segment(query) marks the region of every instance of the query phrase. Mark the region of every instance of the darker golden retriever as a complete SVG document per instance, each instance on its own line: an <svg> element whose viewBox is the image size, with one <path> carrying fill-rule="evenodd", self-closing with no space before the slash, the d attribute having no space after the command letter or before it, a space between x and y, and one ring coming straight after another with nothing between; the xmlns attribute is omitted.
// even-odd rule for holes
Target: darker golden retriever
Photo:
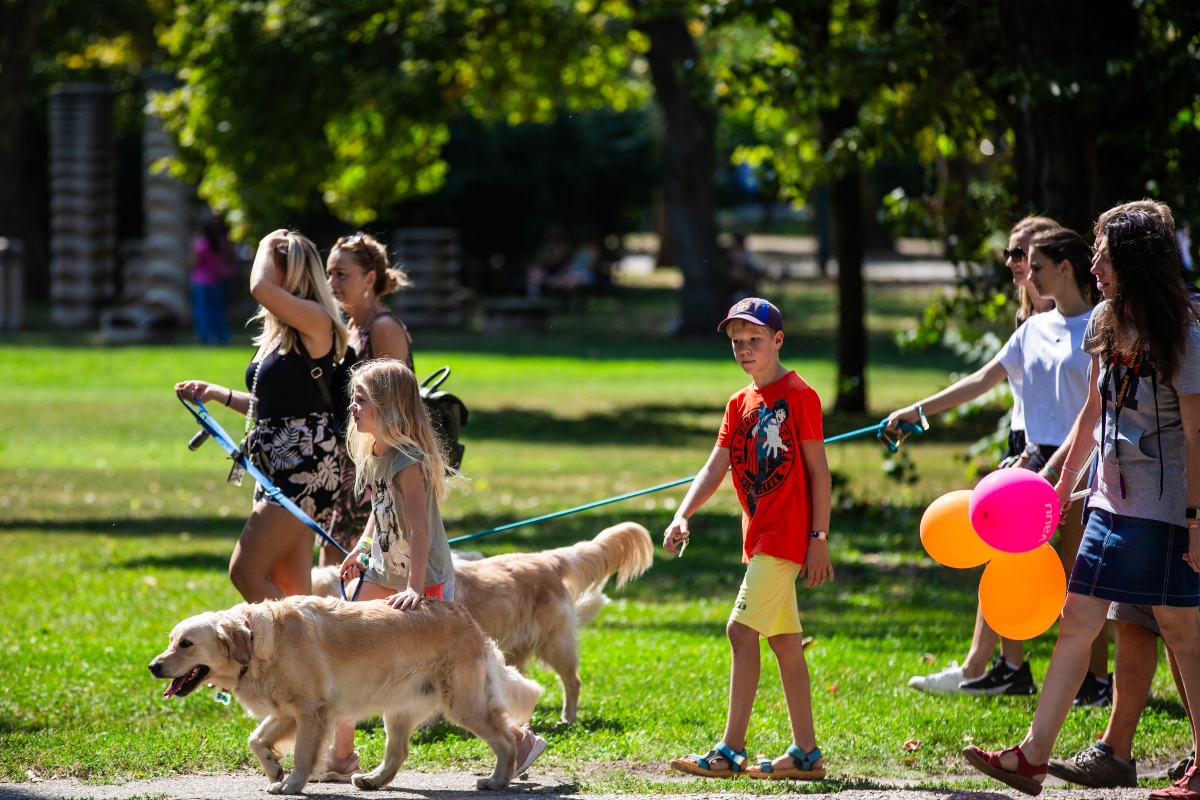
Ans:
<svg viewBox="0 0 1200 800"><path fill-rule="evenodd" d="M487 635L495 639L508 663L524 671L531 657L536 656L557 673L565 691L561 718L568 723L576 720L580 690L578 630L596 618L609 600L602 589L615 572L618 588L645 572L652 564L653 543L647 530L635 522L624 522L601 531L594 539L571 546L535 553L511 553L480 560L455 559L455 602L463 604ZM339 596L339 585L336 567L313 569L313 592L320 595Z"/></svg>

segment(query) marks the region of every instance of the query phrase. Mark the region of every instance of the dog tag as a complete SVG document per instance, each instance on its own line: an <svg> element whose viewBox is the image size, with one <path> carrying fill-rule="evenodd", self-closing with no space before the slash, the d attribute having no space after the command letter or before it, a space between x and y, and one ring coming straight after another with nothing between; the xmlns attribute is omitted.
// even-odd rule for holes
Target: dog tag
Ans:
<svg viewBox="0 0 1200 800"><path fill-rule="evenodd" d="M224 705L229 705L231 701L231 696L223 690L217 690L214 696L214 700Z"/></svg>

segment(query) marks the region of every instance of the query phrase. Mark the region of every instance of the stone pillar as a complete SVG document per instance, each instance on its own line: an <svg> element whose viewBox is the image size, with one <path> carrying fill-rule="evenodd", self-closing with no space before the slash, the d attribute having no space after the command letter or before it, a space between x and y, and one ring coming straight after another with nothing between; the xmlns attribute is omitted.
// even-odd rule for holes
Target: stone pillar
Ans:
<svg viewBox="0 0 1200 800"><path fill-rule="evenodd" d="M195 194L192 188L172 176L164 166L176 153L175 143L165 129L161 119L148 110L144 118L143 141L144 184L143 197L144 220L143 276L145 287L141 300L142 304L161 313L173 315L181 327L191 325L190 284L191 244L196 222ZM174 77L166 73L150 72L145 80L150 91L168 91L176 86Z"/></svg>
<svg viewBox="0 0 1200 800"><path fill-rule="evenodd" d="M115 294L116 213L115 204L116 158L113 118L114 91L108 85L92 83L58 84L52 91L50 107L51 274L51 322L59 327L88 327L97 324L100 310Z"/></svg>
<svg viewBox="0 0 1200 800"><path fill-rule="evenodd" d="M187 329L191 322L190 285L191 244L196 214L195 194L192 188L171 175L167 165L176 152L174 143L160 119L147 108L143 126L143 196L144 230L142 239L122 242L123 289L120 306L105 311L101 317L101 328L105 341L112 343L166 342ZM148 69L144 77L149 92L171 90L176 83L172 75Z"/></svg>
<svg viewBox="0 0 1200 800"><path fill-rule="evenodd" d="M24 273L23 244L21 240L0 237L0 331L18 331L24 326Z"/></svg>

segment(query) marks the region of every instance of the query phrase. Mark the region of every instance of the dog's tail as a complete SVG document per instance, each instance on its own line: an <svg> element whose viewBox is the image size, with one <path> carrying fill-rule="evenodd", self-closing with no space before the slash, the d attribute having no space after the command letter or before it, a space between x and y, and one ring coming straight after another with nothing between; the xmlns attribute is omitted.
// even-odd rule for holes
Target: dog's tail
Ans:
<svg viewBox="0 0 1200 800"><path fill-rule="evenodd" d="M486 662L486 681L487 693L494 703L501 707L514 724L521 726L528 722L531 718L537 702L543 692L539 684L521 675L516 668L505 664L504 658L494 640L488 637L485 645L487 649Z"/></svg>
<svg viewBox="0 0 1200 800"><path fill-rule="evenodd" d="M578 543L570 547L560 548L547 554L557 558L561 577L574 599L578 611L594 619L606 601L598 602L593 595L603 597L601 590L609 578L616 572L618 588L639 576L651 566L653 557L653 544L647 529L635 522L624 522L601 531L593 540Z"/></svg>

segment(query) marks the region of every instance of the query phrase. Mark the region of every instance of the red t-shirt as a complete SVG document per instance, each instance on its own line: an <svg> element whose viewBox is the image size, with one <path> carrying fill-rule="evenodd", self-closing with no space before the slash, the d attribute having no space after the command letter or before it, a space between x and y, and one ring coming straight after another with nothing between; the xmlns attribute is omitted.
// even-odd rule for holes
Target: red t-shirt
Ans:
<svg viewBox="0 0 1200 800"><path fill-rule="evenodd" d="M744 562L757 552L803 564L807 550L812 521L810 482L799 447L801 441L823 439L821 405L817 393L792 370L760 391L753 383L730 398L716 444L730 450L734 485L743 509Z"/></svg>

